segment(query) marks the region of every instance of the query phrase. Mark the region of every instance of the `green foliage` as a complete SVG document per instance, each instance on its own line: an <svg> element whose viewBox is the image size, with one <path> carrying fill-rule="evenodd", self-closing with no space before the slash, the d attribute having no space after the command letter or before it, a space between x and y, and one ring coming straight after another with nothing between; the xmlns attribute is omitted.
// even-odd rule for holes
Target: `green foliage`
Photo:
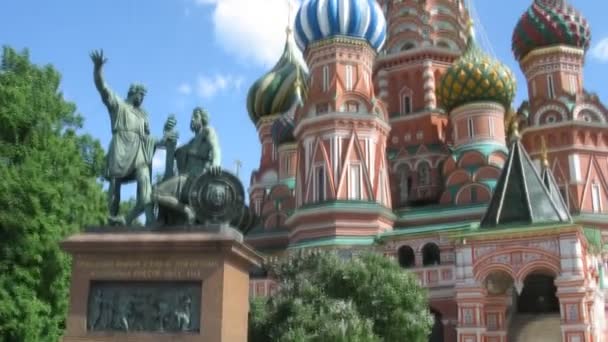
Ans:
<svg viewBox="0 0 608 342"><path fill-rule="evenodd" d="M364 254L349 260L343 260L333 253L322 253L304 254L300 253L286 261L274 266L271 271L276 275L280 289L271 299L252 299L250 311L249 340L254 342L273 341L328 341L337 342L356 341L361 342L384 341L405 341L418 342L427 341L433 321L429 311L426 291L419 286L415 276L403 270L393 261L377 254Z"/></svg>
<svg viewBox="0 0 608 342"><path fill-rule="evenodd" d="M101 185L97 182L103 163L103 151L98 141L77 132L83 121L73 104L65 101L59 90L60 74L50 66L37 66L30 63L27 51L19 53L5 46L3 50L0 74L0 340L25 342L57 341L63 332L67 305L70 268L70 258L60 250L58 242L86 225L101 223L105 217L106 205Z"/></svg>

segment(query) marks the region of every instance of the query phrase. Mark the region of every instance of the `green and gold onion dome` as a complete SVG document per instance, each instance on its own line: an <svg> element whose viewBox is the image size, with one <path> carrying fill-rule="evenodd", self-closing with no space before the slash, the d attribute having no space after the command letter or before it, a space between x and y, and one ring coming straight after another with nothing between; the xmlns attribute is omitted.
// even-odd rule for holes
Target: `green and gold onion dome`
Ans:
<svg viewBox="0 0 608 342"><path fill-rule="evenodd" d="M566 0L535 0L529 8L522 16L518 22L513 33L512 42L512 49L516 59L521 60L530 52L535 49L559 45L564 45L582 49L586 51L589 47L591 39L591 31L588 22L575 8L568 4Z"/></svg>
<svg viewBox="0 0 608 342"><path fill-rule="evenodd" d="M462 105L477 102L493 102L502 104L506 110L510 108L516 89L516 80L511 70L501 62L491 57L480 49L475 40L473 29L471 24L467 46L463 54L447 71L441 79L437 94L442 107L449 113L455 108Z"/></svg>
<svg viewBox="0 0 608 342"><path fill-rule="evenodd" d="M279 60L273 68L254 83L249 90L247 100L247 107L250 117L254 124L257 124L260 119L266 116L281 114L288 111L298 96L296 89L300 87L304 88L308 75L308 69L291 37L290 30L287 33L287 38L284 50ZM300 89L301 96L305 97L306 93L305 89Z"/></svg>

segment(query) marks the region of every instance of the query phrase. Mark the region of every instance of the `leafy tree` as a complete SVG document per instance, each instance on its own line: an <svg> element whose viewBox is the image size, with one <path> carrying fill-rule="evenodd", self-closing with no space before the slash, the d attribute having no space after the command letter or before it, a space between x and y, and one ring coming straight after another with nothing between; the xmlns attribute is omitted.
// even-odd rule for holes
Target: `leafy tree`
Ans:
<svg viewBox="0 0 608 342"><path fill-rule="evenodd" d="M4 46L2 53L0 71L0 341L57 341L63 332L67 306L70 270L70 259L60 249L58 242L86 225L101 223L105 217L106 205L102 188L98 181L103 164L103 151L98 141L87 135L79 134L83 118L76 112L75 105L64 100L59 88L60 74L51 66L38 66L30 63L28 51L18 52Z"/></svg>
<svg viewBox="0 0 608 342"><path fill-rule="evenodd" d="M348 260L341 259L334 253L301 253L271 267L271 273L274 273L279 284L279 291L269 299L259 298L252 300L250 311L249 338L253 342L276 341L320 341L345 342L400 341L421 342L427 340L432 324L432 317L429 311L426 291L419 286L416 277L412 274L403 270L393 261L377 254L363 254Z"/></svg>

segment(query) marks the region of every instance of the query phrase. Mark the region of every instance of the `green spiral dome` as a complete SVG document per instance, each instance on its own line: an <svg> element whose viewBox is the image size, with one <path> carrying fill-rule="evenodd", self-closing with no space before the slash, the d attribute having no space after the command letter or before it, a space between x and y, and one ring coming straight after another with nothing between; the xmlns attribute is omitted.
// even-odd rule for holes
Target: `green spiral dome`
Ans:
<svg viewBox="0 0 608 342"><path fill-rule="evenodd" d="M283 53L276 65L270 71L264 75L253 84L249 90L247 100L247 108L250 117L255 125L262 117L281 114L289 110L296 99L297 95L297 82L303 83L307 77L308 71L306 66L297 53L297 48L288 36Z"/></svg>

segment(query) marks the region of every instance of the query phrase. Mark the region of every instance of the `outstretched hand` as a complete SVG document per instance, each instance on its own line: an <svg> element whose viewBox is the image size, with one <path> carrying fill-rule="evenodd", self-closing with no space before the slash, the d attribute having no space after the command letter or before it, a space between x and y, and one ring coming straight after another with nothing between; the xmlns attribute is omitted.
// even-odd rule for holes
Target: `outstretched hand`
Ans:
<svg viewBox="0 0 608 342"><path fill-rule="evenodd" d="M104 58L103 50L101 49L99 50L95 50L90 53L90 57L94 64L95 68L101 68L108 60L105 56Z"/></svg>

